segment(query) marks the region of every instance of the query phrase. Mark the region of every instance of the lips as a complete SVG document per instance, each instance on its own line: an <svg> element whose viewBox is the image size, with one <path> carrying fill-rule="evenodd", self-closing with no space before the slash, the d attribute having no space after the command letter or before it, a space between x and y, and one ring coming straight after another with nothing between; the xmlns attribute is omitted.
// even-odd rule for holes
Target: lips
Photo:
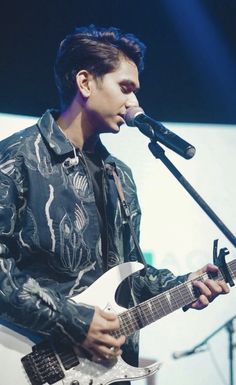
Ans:
<svg viewBox="0 0 236 385"><path fill-rule="evenodd" d="M117 115L119 119L118 125L119 124L120 125L125 124L124 115L119 114Z"/></svg>

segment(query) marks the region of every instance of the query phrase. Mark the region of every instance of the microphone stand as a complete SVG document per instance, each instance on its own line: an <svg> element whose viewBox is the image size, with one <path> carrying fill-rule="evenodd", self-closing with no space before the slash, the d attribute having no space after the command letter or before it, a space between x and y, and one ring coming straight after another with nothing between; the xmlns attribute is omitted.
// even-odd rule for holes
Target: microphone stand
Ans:
<svg viewBox="0 0 236 385"><path fill-rule="evenodd" d="M226 237L236 248L236 238L233 233L232 233L215 213L211 208L191 185L184 177L168 158L166 157L164 149L156 142L156 137L154 136L148 146L153 155L158 159L160 159L163 163L175 177L179 182L192 197L196 202L210 218ZM145 134L145 130L143 128L141 132ZM146 135L150 137L149 135L150 134Z"/></svg>
<svg viewBox="0 0 236 385"><path fill-rule="evenodd" d="M203 341L196 345L190 350L191 354L197 353L204 350L200 349L202 346L206 345L209 340L214 336L219 333L222 329L226 329L228 333L228 345L229 365L229 378L230 380L229 385L234 385L234 370L233 365L234 353L234 349L236 346L233 341L233 335L235 330L234 329L233 322L236 317L236 315L233 317L203 340ZM188 355L190 354L186 354L186 356Z"/></svg>
<svg viewBox="0 0 236 385"><path fill-rule="evenodd" d="M150 138L151 140L148 146L151 152L155 158L160 159L163 163L202 209L215 224L231 243L236 247L236 238L234 235L226 226L206 202L191 185L179 171L170 160L166 157L164 149L157 143L157 139L153 130L150 130L150 126L146 125L142 125L141 129L139 128L142 133ZM233 336L234 330L233 325L233 321L236 316L235 316L224 325L218 329L202 342L196 346L191 351L199 351L199 347L205 344L211 338L223 328L226 328L229 334L229 365L230 385L234 385L233 374L233 350L235 346L233 342ZM234 284L231 276L227 268L224 257L230 252L225 248L220 250L220 254L218 260L223 268L224 272L223 276L229 278L225 280L229 283L231 287ZM217 240L215 240L214 243L213 253L214 261L215 263L217 260L216 252L217 246Z"/></svg>

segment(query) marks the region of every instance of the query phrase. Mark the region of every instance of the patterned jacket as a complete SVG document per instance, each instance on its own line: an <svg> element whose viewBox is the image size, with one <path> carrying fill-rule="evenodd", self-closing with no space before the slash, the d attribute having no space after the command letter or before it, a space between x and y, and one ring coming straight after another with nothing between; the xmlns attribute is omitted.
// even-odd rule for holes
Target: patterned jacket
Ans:
<svg viewBox="0 0 236 385"><path fill-rule="evenodd" d="M119 175L127 202L130 208L132 221L137 237L139 237L140 209L136 193L136 189L130 169L122 162L111 155L100 142L97 146L103 160L103 192L106 204L107 254L102 256L101 237L93 188L83 152L76 150L79 160L78 164L72 165L70 161L74 156L73 147L56 124L52 112L47 111L36 125L14 134L0 143L0 301L0 314L2 318L47 336L59 335L67 338L74 343L81 343L85 337L94 313L93 307L83 304L74 304L68 299L84 290L108 269L123 262L137 260L136 250L129 228L123 219L119 200L113 177L106 172L106 164L114 164ZM169 270L158 270L148 265L145 276L135 275L129 283L128 291L126 282L119 294L118 302L129 307L186 280L186 276L175 277ZM124 358L130 363L137 364L138 337L134 335L128 338L124 349Z"/></svg>

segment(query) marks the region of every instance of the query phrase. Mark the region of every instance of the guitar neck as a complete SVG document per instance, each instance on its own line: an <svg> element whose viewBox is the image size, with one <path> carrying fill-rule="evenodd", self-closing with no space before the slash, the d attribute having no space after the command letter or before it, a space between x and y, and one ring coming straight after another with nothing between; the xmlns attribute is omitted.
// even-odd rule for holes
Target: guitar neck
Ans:
<svg viewBox="0 0 236 385"><path fill-rule="evenodd" d="M208 278L218 281L224 279L222 272L220 270L216 273L205 273L192 280L187 281L164 292L124 312L119 315L120 325L121 325L120 329L112 334L117 337L121 335L130 335L146 326L171 313L176 310L185 306L191 303L199 297L199 290L194 287L193 282L197 280L202 281ZM233 279L236 279L236 259L227 263L228 269Z"/></svg>

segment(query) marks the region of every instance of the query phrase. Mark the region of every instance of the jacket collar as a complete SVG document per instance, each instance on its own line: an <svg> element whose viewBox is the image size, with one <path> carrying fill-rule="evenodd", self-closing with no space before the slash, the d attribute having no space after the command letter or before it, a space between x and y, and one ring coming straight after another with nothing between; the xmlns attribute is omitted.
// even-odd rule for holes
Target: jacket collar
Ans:
<svg viewBox="0 0 236 385"><path fill-rule="evenodd" d="M53 110L47 110L42 116L39 120L37 124L42 135L47 142L53 152L54 151L57 155L64 155L73 151L73 147L69 140L66 137L57 124L56 120L59 115L59 111Z"/></svg>
<svg viewBox="0 0 236 385"><path fill-rule="evenodd" d="M73 152L74 148L70 141L66 137L63 132L59 127L56 122L56 120L59 116L59 110L47 110L37 122L38 127L42 135L47 142L53 152L54 152L58 155L65 155L69 153ZM113 161L113 158L102 143L100 138L96 146L95 151L100 154L104 162Z"/></svg>

